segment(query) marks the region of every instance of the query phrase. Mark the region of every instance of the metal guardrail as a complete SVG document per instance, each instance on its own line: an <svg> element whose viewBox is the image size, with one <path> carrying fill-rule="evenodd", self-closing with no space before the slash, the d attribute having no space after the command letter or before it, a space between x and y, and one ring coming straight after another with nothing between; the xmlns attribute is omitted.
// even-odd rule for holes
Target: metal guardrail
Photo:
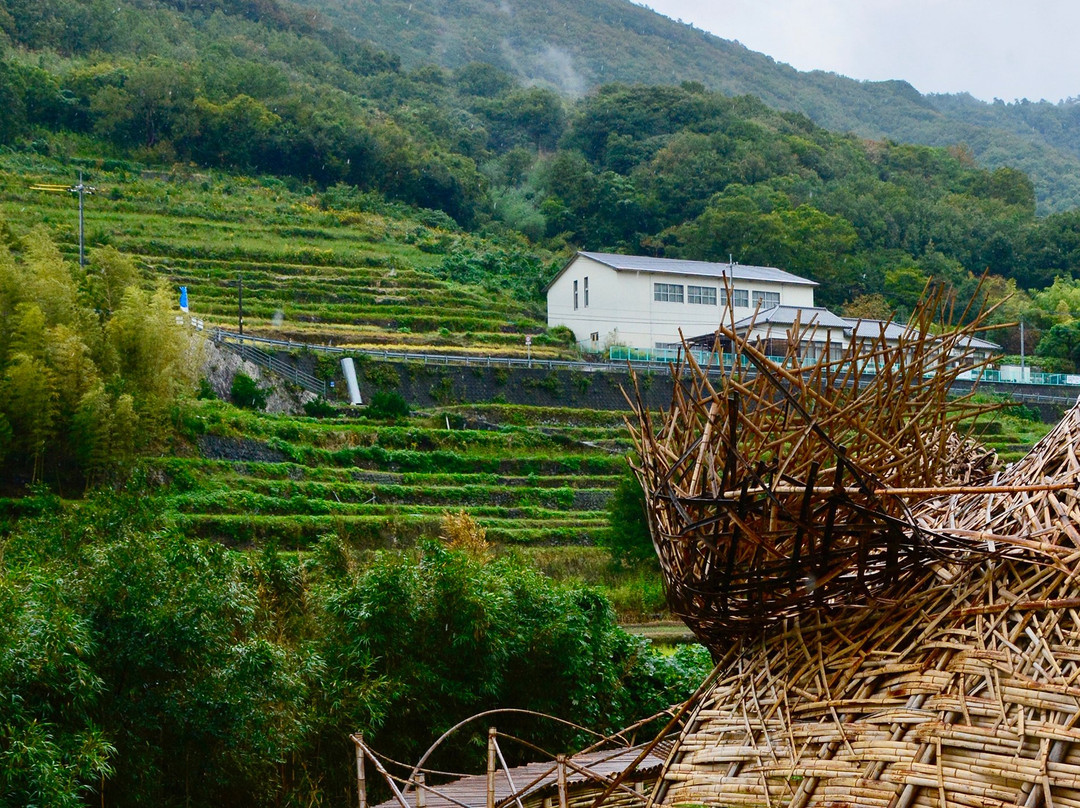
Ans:
<svg viewBox="0 0 1080 808"><path fill-rule="evenodd" d="M277 340L249 335L244 335L219 328L214 328L211 335L214 341L220 343L262 344L285 348L289 350L305 350L332 353L342 353L346 350L340 347L310 343Z"/></svg>
<svg viewBox="0 0 1080 808"><path fill-rule="evenodd" d="M565 369L586 372L623 372L627 369L625 363L601 363L567 360L529 359L514 357L501 357L422 353L391 351L366 348L351 348L255 337L215 328L211 336L218 343L255 343L272 346L288 350L306 350L317 352L370 356L377 359L420 362L432 365L462 365L476 367L522 367L548 369ZM670 363L663 362L645 363L635 362L634 367L656 370L668 370Z"/></svg>
<svg viewBox="0 0 1080 808"><path fill-rule="evenodd" d="M302 387L323 396L327 395L327 383L298 369L255 347L255 343L291 351L298 350L339 354L365 355L376 359L419 362L431 365L460 365L476 367L519 367L575 370L583 372L625 372L628 362L636 369L667 371L673 362L664 360L641 360L631 355L621 356L615 361L604 363L559 360L419 353L343 347L281 340L245 335L218 328L213 330L211 338L235 351L241 345L248 353L243 355L260 365L283 375ZM1006 384L1013 388L1008 393L1014 400L1034 403L1071 404L1075 401L1074 397L1025 392L1021 387L1038 384L1034 380L1028 381L988 378L985 371L981 379L965 379L961 377L958 381ZM703 351L699 359L703 369L718 373L724 369L716 364L706 367L708 359ZM1066 380L1051 382L1046 386L1070 386Z"/></svg>
<svg viewBox="0 0 1080 808"><path fill-rule="evenodd" d="M284 377L298 386L323 397L327 396L328 386L325 381L305 372L267 352L247 343L247 337L243 342L239 341L235 342L217 338L216 332L213 339L220 345L243 358Z"/></svg>
<svg viewBox="0 0 1080 808"><path fill-rule="evenodd" d="M1014 385L1080 388L1080 374L1049 374L1025 369L1000 370L989 368L978 368L961 372L956 376L957 381ZM682 348L639 349L613 345L609 350L609 357L612 361L629 362L636 366L643 363L671 365L681 360L684 352ZM689 353L700 366L704 367L716 361L716 352L690 348ZM876 368L868 363L862 368L861 376L874 376ZM789 360L782 356L769 356L770 360L779 365ZM803 365L811 365L817 361L813 356L803 359ZM721 362L728 367L731 361L730 354L724 354Z"/></svg>

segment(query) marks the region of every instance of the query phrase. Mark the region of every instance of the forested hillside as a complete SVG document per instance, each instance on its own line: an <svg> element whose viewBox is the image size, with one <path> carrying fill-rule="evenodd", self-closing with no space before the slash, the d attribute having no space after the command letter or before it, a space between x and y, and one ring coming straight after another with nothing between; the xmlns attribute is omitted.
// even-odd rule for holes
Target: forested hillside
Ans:
<svg viewBox="0 0 1080 808"><path fill-rule="evenodd" d="M349 733L361 729L379 750L408 761L462 717L496 705L541 709L607 732L688 696L709 664L693 648L662 656L617 628L611 600L582 581L605 584L623 615L651 616L660 609L659 581L647 568L611 565L603 541L626 563L643 513L623 495L627 433L618 418L585 410L506 404L460 407L454 378L437 366L356 359L370 407L346 417L320 399L301 416L243 412L218 397L189 318L176 317L176 286L188 286L192 313L210 325L236 323L241 281L248 333L366 348L546 358L578 355L567 329L545 329L543 284L577 248L777 265L820 281L819 302L869 317L908 310L931 277L1003 305L994 322L1022 318L1044 361L1072 370L1080 356L1080 211L1039 216L1036 183L1015 167L979 168L980 142L944 149L831 133L796 111L776 65L630 5L445 4L437 24L425 2L311 9L276 0L0 0L0 462L0 635L0 805L342 805L356 802ZM584 401L596 382L580 371L518 376L475 364L463 373ZM555 725L508 719L499 726L557 752L585 742ZM81 174L98 192L86 200L86 265L81 265L75 199L40 187L63 187ZM710 77L717 46L741 80L776 84L758 99ZM470 768L478 737L465 733L431 762L443 770ZM563 22L558 45L537 37L506 45L508 19L547 25ZM894 114L933 123L941 116L901 85ZM336 360L297 350L292 357L325 381L336 372ZM399 393L405 378L441 406L414 414ZM571 48L590 42L597 75L584 74ZM236 403L258 408L260 389L249 377ZM1011 453L1035 436L996 430ZM1017 351L1017 329L1004 327L994 337ZM626 33L637 30L657 46L648 52ZM350 15L360 9L384 13L369 24ZM1070 163L1054 167L1067 188ZM571 579L556 584L537 568Z"/></svg>
<svg viewBox="0 0 1080 808"><path fill-rule="evenodd" d="M1033 180L1015 168L979 169L973 151L963 145L944 150L830 133L799 113L774 111L756 98L729 96L694 82L669 87L609 84L574 101L539 86L524 86L512 73L472 61L455 68L404 68L396 55L377 50L326 18L280 0L217 4L53 2L4 1L0 24L6 36L0 90L9 114L2 119L0 142L17 153L46 156L60 163L93 155L136 170L182 164L281 176L296 193L319 193L328 208L376 210L385 199L443 212L443 228L532 242L542 266L577 247L777 265L820 281L820 302L875 314L906 310L928 276L942 278L967 291L984 270L996 277L990 293L1000 298L1013 284L1034 291L1062 277L1067 289L1080 265L1080 215L1071 210L1039 218ZM442 237L422 249L447 254L438 269L446 278L473 283L500 276L526 300L539 301L539 282L521 283L520 260L492 250L463 253ZM1021 296L1003 319L1031 309L1032 341L1053 325L1072 327L1076 307L1055 302L1052 311ZM605 20L628 24L614 4ZM633 19L656 22L644 9L631 9ZM925 100L905 90L908 101L928 110Z"/></svg>
<svg viewBox="0 0 1080 808"><path fill-rule="evenodd" d="M353 0L300 0L355 34L400 55L408 67L434 62L453 69L473 61L490 62L526 80L577 95L609 82L663 84L697 81L728 95L754 95L776 109L802 112L823 127L871 138L944 146L965 143L982 166L1014 166L1033 177L1041 210L1065 210L1080 202L1080 109L1076 103L1017 102L987 104L965 95L922 95L904 81L862 82L822 71L801 72L734 42L669 19L626 0L540 0L528 3L486 0L468 3L445 3L438 0L386 0L376 3Z"/></svg>

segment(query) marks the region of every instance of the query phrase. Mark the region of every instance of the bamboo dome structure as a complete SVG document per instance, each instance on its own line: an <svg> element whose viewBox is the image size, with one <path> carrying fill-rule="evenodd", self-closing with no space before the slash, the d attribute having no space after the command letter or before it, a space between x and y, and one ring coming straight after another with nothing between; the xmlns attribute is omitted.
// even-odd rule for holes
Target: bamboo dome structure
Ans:
<svg viewBox="0 0 1080 808"><path fill-rule="evenodd" d="M637 471L646 493L670 602L711 650L717 663L713 683L698 700L653 795L659 805L808 807L812 806L1067 806L1080 805L1080 402L1025 458L998 472L959 426L977 407L948 400L939 384L952 379L943 355L904 358L882 343L870 348L889 359L873 382L840 378L838 366L791 369L756 355L731 332L734 351L749 356L756 374L737 371L714 384L691 362L660 428L642 411L635 433L641 458ZM739 395L739 408L724 404Z"/></svg>
<svg viewBox="0 0 1080 808"><path fill-rule="evenodd" d="M968 369L969 339L983 328L984 313L963 328L935 333L934 320L946 304L942 292L927 296L898 341L887 340L884 327L877 337L848 343L835 358L806 363L799 351L814 341L815 323L795 324L785 357L771 360L753 340L722 327L716 341L731 346L722 359L727 372L713 378L687 353L687 365L675 368L674 399L659 428L637 397L637 423L629 426L641 461L634 469L647 496L653 542L663 570L669 606L710 649L812 608L840 610L882 598L886 589L909 585L932 560L976 556L983 545L957 533L928 536L927 527L912 518L911 504L946 489L958 492L992 471L996 459L964 434L962 424L997 405L979 405L970 397L948 398L956 377Z"/></svg>

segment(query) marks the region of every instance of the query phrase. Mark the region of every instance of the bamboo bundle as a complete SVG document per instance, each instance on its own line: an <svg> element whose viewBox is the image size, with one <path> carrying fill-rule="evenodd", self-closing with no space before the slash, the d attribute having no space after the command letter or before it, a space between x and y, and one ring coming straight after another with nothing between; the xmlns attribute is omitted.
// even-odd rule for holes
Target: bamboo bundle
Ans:
<svg viewBox="0 0 1080 808"><path fill-rule="evenodd" d="M762 381L739 376L713 396L699 379L686 385L673 411L682 421L653 433L643 424L639 473L649 492L655 537L667 574L684 575L682 543L731 552L730 544L753 532L754 542L771 542L778 556L794 554L799 529L805 537L829 498L838 499L835 512L855 515L879 526L833 533L858 577L858 568L883 562L894 525L906 537L895 576L879 576L874 589L829 590L826 598L805 597L755 623L756 631L716 631L716 622L692 621L718 658L718 679L698 702L653 798L660 804L799 808L838 806L1080 806L1080 402L1023 460L985 480L976 479L980 454L956 433L957 417L945 400L924 395L930 381L915 370L882 383L894 390L895 402L888 416L860 408L863 391L828 393L821 387L798 382L797 373L784 379L814 423L831 420L817 455L857 462L850 483L822 493L809 484L812 452L786 462L788 448L770 462L805 469L802 476L775 471L752 478L748 486L744 463L792 422L776 414L787 397L770 394ZM703 437L711 421L693 413L709 412L732 389L753 401L753 407L739 407L734 462L723 445ZM736 546L732 568L716 561L702 582L675 577L673 590L679 603L689 612L698 602L678 599L687 587L720 587L711 576L716 568L738 580L740 563L747 571L763 568ZM739 483L768 505L740 506L721 464L712 474L686 460L696 452L716 463L733 463ZM904 450L924 453L901 468L901 460L878 460L879 440L850 435L866 417L869 429ZM704 511L691 511L685 500L715 496L735 504L713 508L713 525L699 526ZM771 514L810 501L785 536ZM858 537L880 537L865 551ZM793 491L801 484L811 493L801 500ZM860 447L843 455L833 445ZM739 521L722 520L734 508Z"/></svg>
<svg viewBox="0 0 1080 808"><path fill-rule="evenodd" d="M688 353L686 365L677 368L673 401L659 430L637 397L637 423L630 426L641 461L635 470L647 494L654 542L664 573L669 604L710 648L811 608L846 608L879 597L887 586L919 575L928 561L978 546L960 531L930 540L909 511L912 503L948 484L971 484L992 471L995 457L964 437L958 425L987 410L970 399L946 400L955 376L972 366L966 360L970 339L985 328L986 313L979 313L969 325L934 334L935 317L947 307L941 291L926 297L896 345L884 335L847 344L838 357L803 365L800 347L813 341L815 325L795 323L782 362L771 362L753 340L722 326L716 338L733 370L713 382Z"/></svg>

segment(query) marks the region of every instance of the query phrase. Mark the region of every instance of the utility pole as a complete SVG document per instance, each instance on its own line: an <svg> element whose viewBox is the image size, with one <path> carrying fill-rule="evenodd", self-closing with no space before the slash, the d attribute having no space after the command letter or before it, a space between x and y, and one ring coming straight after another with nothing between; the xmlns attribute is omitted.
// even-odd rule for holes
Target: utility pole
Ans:
<svg viewBox="0 0 1080 808"><path fill-rule="evenodd" d="M79 181L77 185L69 189L69 192L78 194L79 205L78 209L79 213L79 259L80 267L85 267L84 246L84 195L95 193L95 188L84 185L82 172L80 169L79 174Z"/></svg>
<svg viewBox="0 0 1080 808"><path fill-rule="evenodd" d="M31 186L32 190L52 192L66 192L78 195L78 217L79 263L80 267L85 267L85 259L84 196L97 193L97 188L84 184L82 170L79 170L79 182L73 186L45 183L38 183Z"/></svg>
<svg viewBox="0 0 1080 808"><path fill-rule="evenodd" d="M239 335L243 337L243 291L242 274L238 273L238 321Z"/></svg>

